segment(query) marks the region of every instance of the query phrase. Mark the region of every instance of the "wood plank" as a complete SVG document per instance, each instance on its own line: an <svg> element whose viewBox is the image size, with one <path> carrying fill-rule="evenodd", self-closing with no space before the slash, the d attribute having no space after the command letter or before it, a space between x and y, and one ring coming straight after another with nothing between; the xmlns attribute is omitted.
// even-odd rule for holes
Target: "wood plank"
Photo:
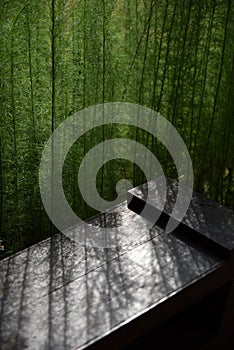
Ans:
<svg viewBox="0 0 234 350"><path fill-rule="evenodd" d="M198 237L203 238L205 243L213 243L213 246L219 246L225 250L232 256L234 252L234 213L233 211L202 195L194 191L190 205L179 227L179 231L184 230L185 234L189 231ZM157 181L153 180L135 188L128 192L128 207L135 212L142 215L142 211L145 206L150 210L146 210L148 214L147 219L152 220L159 212L162 202L157 185ZM165 225L172 213L176 200L176 196L178 189L178 182L167 179L167 197L163 211L159 221ZM148 186L151 190L151 195L148 196Z"/></svg>
<svg viewBox="0 0 234 350"><path fill-rule="evenodd" d="M1 307L0 318L0 338L3 350L13 349L11 348L36 350L59 349L74 349L83 348L130 322L172 299L183 290L195 284L200 280L225 266L226 262L223 258L201 248L187 244L175 236L164 233L162 229L155 227L149 231L147 221L129 210L125 202L98 216L92 221L96 224L105 222L112 226L117 225L120 234L127 237L125 246L118 248L89 248L79 245L68 237L61 234L44 241L0 262L1 273L0 288ZM134 238L132 232L138 233Z"/></svg>

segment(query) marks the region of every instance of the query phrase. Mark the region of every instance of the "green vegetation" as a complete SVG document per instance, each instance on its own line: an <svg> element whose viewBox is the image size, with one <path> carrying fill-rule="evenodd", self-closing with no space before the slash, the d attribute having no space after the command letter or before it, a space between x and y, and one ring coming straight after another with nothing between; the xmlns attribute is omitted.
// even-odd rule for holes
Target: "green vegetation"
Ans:
<svg viewBox="0 0 234 350"><path fill-rule="evenodd" d="M0 254L6 256L52 234L54 230L42 206L38 184L38 168L44 144L54 129L67 117L86 107L105 102L126 101L145 105L159 112L173 123L182 136L191 154L195 172L195 188L229 207L234 208L234 4L232 0L69 0L10 0L1 0L0 27L0 226L0 237L5 248ZM87 151L102 140L114 137L130 137L144 144L156 154L167 176L176 177L174 166L167 152L152 136L131 128L105 126L88 133L72 147L64 167L64 188L70 204L84 219L95 213L80 198L77 178L79 163ZM132 180L135 186L145 179L140 170L130 162L118 160L105 164L99 174L97 181L99 190L103 197L111 199L115 194L114 188L117 181L124 177Z"/></svg>

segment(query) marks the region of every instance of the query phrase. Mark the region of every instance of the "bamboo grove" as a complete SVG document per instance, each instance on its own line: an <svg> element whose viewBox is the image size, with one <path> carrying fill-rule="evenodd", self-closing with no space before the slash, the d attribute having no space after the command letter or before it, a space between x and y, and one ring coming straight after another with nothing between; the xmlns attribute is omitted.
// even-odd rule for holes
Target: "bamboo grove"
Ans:
<svg viewBox="0 0 234 350"><path fill-rule="evenodd" d="M102 102L125 101L147 106L159 112L175 126L182 136L190 152L194 167L195 189L234 209L234 28L234 0L36 0L1 0L0 23L1 29L0 62L0 236L5 247L2 256L12 253L46 237L54 231L41 203L38 182L38 169L44 144L56 127L66 118L79 110ZM66 160L63 173L63 182L67 198L74 211L85 219L95 213L82 201L77 182L77 175L79 164L87 151L102 140L114 137L128 137L142 143L155 153L167 176L176 177L175 166L162 145L150 135L146 134L140 129L106 126L88 132L73 146ZM103 197L111 199L115 196L115 183L124 177L138 184L144 181L144 175L134 164L118 159L108 163L100 170L97 180L99 191Z"/></svg>

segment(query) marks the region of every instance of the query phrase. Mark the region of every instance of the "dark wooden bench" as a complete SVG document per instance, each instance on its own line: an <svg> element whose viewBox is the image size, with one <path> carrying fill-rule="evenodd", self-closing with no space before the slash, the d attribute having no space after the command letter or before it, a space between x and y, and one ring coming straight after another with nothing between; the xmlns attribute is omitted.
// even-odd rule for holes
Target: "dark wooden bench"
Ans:
<svg viewBox="0 0 234 350"><path fill-rule="evenodd" d="M204 339L197 346L205 348L220 349L220 345L231 346L234 327L233 280L234 216L233 212L213 202L199 197L197 202L204 200L203 204L193 209L199 211L207 205L212 208L208 214L220 217L205 234L183 223L172 234L165 233L163 226L169 213L165 213L158 226L148 229L147 220L132 211L139 212L144 198L136 195L132 189L129 202L126 201L92 219L90 223L108 227L117 226L119 234L125 236L125 245L118 248L95 248L78 245L71 237L59 234L1 261L0 266L0 350L18 349L41 350L54 349L58 350L89 349L133 349L138 345L143 348L150 338L147 348L155 349L165 340L172 339L179 342L188 337L185 347L193 338ZM194 316L203 326L209 337L202 337L198 330L189 338L189 334L193 333L194 323L188 324ZM219 313L214 329L210 325ZM211 313L217 307L217 313ZM207 325L201 322L207 319ZM75 229L81 230L82 226ZM210 313L211 317L205 318Z"/></svg>

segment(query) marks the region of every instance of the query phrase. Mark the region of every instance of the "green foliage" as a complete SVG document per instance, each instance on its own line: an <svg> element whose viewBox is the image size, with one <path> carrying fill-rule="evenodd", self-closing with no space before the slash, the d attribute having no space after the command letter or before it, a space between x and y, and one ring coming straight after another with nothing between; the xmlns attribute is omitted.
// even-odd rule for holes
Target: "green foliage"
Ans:
<svg viewBox="0 0 234 350"><path fill-rule="evenodd" d="M159 112L171 121L181 134L191 154L194 167L196 189L230 207L234 208L234 43L234 5L232 0L185 1L171 0L68 0L10 1L2 0L0 19L0 225L1 250L5 246L7 255L50 235L54 231L42 206L38 185L38 168L44 144L52 132L64 119L83 108L104 102L127 101L145 105ZM177 177L172 160L162 145L150 135L141 130L128 127L104 126L86 134L71 149L65 163L63 180L66 195L73 209L85 219L95 213L82 201L77 182L77 176L79 164L88 150L103 140L116 137L128 137L144 144L156 154L167 176ZM136 185L145 181L142 172L132 163L120 159L105 165L98 174L97 181L98 190L105 199L115 198L115 183L124 176Z"/></svg>

